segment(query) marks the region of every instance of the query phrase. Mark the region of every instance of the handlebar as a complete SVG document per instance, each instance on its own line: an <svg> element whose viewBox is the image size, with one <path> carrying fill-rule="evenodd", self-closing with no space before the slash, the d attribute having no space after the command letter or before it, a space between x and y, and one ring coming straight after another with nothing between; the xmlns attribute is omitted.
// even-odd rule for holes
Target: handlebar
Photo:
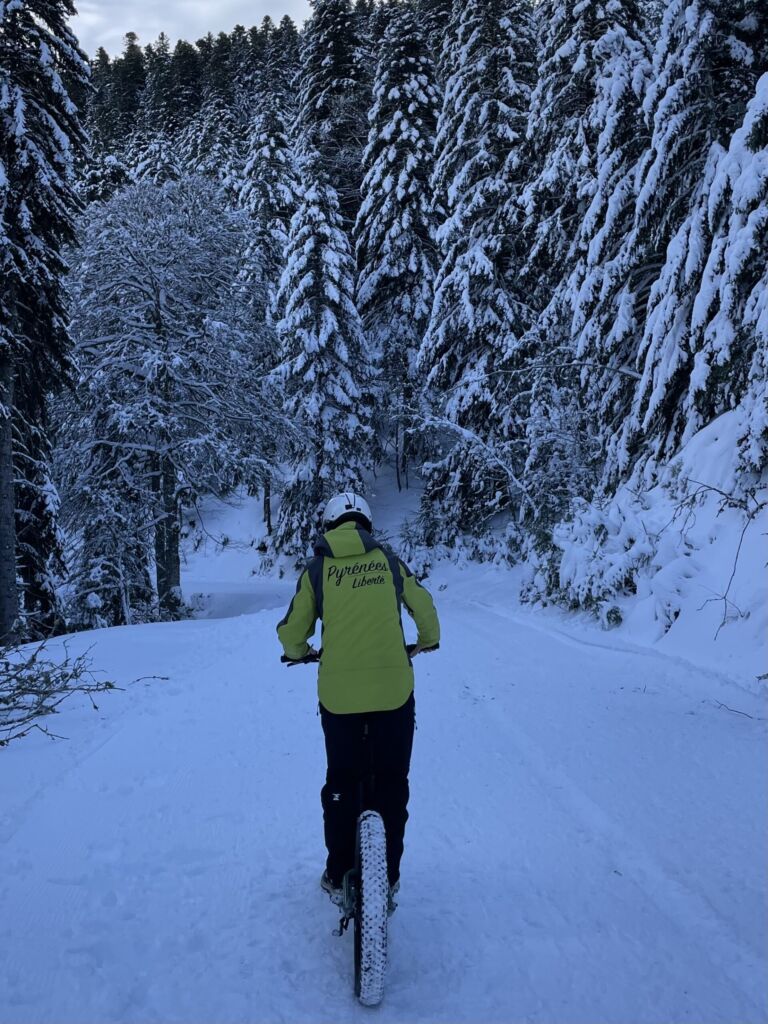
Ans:
<svg viewBox="0 0 768 1024"><path fill-rule="evenodd" d="M323 652L322 651L315 651L300 659L291 659L284 655L281 656L281 663L289 667L319 663ZM405 647L410 659L419 654L430 653L439 650L439 643L431 647L419 649L418 644L410 644Z"/></svg>
<svg viewBox="0 0 768 1024"><path fill-rule="evenodd" d="M318 652L314 652L300 659L290 659L285 655L281 656L281 663L291 667L308 664L319 663L322 651Z"/></svg>

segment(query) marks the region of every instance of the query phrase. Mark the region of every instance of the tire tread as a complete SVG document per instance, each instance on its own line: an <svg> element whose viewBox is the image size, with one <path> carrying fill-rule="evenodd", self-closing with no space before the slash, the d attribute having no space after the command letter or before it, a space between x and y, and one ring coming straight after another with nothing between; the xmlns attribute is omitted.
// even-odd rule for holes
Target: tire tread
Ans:
<svg viewBox="0 0 768 1024"><path fill-rule="evenodd" d="M387 960L388 897L389 893L386 850L386 835L382 818L376 811L366 811L360 817L358 824L358 834L360 865L360 880L358 918L356 925L359 929L359 976L356 980L357 996L364 1006L378 1006L383 999Z"/></svg>

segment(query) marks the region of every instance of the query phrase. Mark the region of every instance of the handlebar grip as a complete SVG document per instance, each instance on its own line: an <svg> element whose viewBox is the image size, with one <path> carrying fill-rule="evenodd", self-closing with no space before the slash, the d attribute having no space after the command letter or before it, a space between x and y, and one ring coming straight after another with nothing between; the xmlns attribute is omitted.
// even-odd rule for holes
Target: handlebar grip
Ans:
<svg viewBox="0 0 768 1024"><path fill-rule="evenodd" d="M283 654L280 659L281 663L291 667L301 665L319 663L321 654L323 652L317 652L300 659L292 659Z"/></svg>
<svg viewBox="0 0 768 1024"><path fill-rule="evenodd" d="M317 652L300 659L292 659L283 654L280 659L281 663L289 667L319 663L322 652ZM413 657L417 654L418 643L406 645L406 650L409 657ZM436 652L440 647L439 643L427 648L422 648L418 650L419 654Z"/></svg>

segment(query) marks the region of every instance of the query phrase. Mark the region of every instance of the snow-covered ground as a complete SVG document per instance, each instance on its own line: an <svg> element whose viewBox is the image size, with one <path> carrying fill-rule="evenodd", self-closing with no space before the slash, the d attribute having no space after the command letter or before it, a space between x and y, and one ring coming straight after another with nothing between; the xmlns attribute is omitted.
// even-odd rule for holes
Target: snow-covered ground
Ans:
<svg viewBox="0 0 768 1024"><path fill-rule="evenodd" d="M765 957L768 940L765 863L768 816L768 763L764 698L733 680L555 613L520 608L514 573L488 567L439 565L430 580L444 627L442 651L417 661L417 720L411 804L400 906L391 923L391 964L380 1022L431 1021L647 1024L764 1022L768 1017ZM211 536L231 536L224 548L212 541L188 559L186 593L206 593L197 621L119 629L70 638L73 654L92 646L93 664L126 689L103 697L98 713L73 702L55 722L67 742L32 736L0 752L0 1021L4 1024L350 1022L371 1019L351 995L351 937L333 938L336 914L317 886L324 859L319 798L324 763L312 670L281 668L274 627L293 591L294 579L251 575L259 560L248 539L256 503L203 515ZM377 505L392 536L399 504L384 478Z"/></svg>

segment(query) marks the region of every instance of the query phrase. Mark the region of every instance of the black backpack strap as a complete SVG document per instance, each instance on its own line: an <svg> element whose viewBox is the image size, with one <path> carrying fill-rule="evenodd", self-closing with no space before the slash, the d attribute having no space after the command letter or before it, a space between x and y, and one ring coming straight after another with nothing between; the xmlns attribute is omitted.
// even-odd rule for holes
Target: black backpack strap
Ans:
<svg viewBox="0 0 768 1024"><path fill-rule="evenodd" d="M404 584L400 559L391 551L388 548L380 547L387 560L392 575L397 597L398 607L401 607L403 600Z"/></svg>
<svg viewBox="0 0 768 1024"><path fill-rule="evenodd" d="M324 556L318 555L309 562L306 569L314 594L318 618L323 618L323 582Z"/></svg>

